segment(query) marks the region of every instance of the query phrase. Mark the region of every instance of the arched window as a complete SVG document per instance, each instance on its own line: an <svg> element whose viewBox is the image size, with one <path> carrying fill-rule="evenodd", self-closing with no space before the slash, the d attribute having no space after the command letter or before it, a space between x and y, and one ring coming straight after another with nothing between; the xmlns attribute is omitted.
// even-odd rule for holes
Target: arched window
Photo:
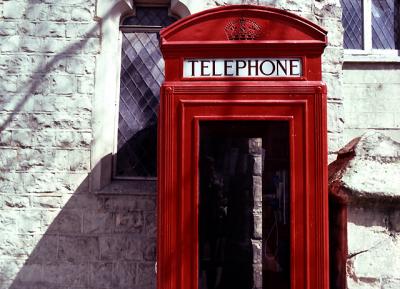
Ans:
<svg viewBox="0 0 400 289"><path fill-rule="evenodd" d="M157 113L159 102L160 87L164 79L164 62L159 47L159 39L158 34L161 29L173 23L176 19L168 15L168 7L136 7L136 12L134 16L124 17L120 27L122 34L122 43L120 89L117 151L114 168L114 178L126 177L144 178L156 176Z"/></svg>

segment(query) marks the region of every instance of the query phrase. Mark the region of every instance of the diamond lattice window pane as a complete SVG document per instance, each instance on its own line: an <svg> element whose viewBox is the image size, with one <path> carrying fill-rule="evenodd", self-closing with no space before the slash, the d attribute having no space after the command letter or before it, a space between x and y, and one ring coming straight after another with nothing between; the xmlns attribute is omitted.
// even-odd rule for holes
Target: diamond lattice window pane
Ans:
<svg viewBox="0 0 400 289"><path fill-rule="evenodd" d="M399 0L372 0L372 45L374 49L399 49L400 31L399 27L400 23L399 6Z"/></svg>
<svg viewBox="0 0 400 289"><path fill-rule="evenodd" d="M344 49L363 49L363 27L362 4L362 0L341 0L342 10L343 8L342 16L342 20L344 31Z"/></svg>
<svg viewBox="0 0 400 289"><path fill-rule="evenodd" d="M158 45L157 33L123 33L121 71L118 140L117 163L116 174L119 176L156 176L156 142L157 112L159 101L159 94L160 86L164 78L164 63Z"/></svg>
<svg viewBox="0 0 400 289"><path fill-rule="evenodd" d="M120 91L117 156L115 176L156 177L156 155L157 133L157 115L160 87L164 79L164 62L159 47L158 32L142 32L136 31L129 32L125 29L123 35L122 45ZM168 15L168 9L161 7L137 7L135 15L123 19L122 27L160 27L164 27L171 24L176 20Z"/></svg>

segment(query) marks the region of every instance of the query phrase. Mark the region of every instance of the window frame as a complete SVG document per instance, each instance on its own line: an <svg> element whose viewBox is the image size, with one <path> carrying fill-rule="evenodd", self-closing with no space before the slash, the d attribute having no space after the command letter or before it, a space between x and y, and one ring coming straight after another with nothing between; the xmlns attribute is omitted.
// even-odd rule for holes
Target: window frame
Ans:
<svg viewBox="0 0 400 289"><path fill-rule="evenodd" d="M120 92L121 70L122 60L120 56L119 60L118 87L118 94L116 102L116 111L114 123L115 126L114 131L114 137L112 159L112 172L111 179L118 181L157 181L157 176L125 176L117 175L117 162L118 140L119 113ZM132 13L128 14L121 18L119 26L119 50L121 54L122 49L123 33L134 33L138 32L143 33L158 33L165 27L156 25L123 25L124 20L136 14L136 8ZM150 8L155 7L162 7L168 9L169 13L168 13L171 17L175 17L178 21L179 18L172 14L168 6L162 5L146 6L148 5L136 5L135 8L140 7Z"/></svg>
<svg viewBox="0 0 400 289"><path fill-rule="evenodd" d="M344 48L344 61L347 62L400 62L400 50L396 49L373 49L372 44L372 4L371 0L362 0L362 9L363 25L362 29L363 45L363 49L348 49Z"/></svg>

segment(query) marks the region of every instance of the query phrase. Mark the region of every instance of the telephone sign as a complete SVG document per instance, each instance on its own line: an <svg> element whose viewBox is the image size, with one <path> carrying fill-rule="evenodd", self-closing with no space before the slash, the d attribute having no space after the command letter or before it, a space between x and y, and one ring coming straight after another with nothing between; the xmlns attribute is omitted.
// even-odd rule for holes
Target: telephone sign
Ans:
<svg viewBox="0 0 400 289"><path fill-rule="evenodd" d="M265 77L298 77L302 75L301 59L297 58L244 58L240 59L185 59L183 65L183 76L186 77L256 77L260 78Z"/></svg>

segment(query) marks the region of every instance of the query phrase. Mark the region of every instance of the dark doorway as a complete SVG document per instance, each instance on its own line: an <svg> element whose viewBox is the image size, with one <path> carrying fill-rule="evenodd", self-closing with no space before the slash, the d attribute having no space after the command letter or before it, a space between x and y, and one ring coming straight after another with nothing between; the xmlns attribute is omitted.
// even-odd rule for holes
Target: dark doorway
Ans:
<svg viewBox="0 0 400 289"><path fill-rule="evenodd" d="M199 246L199 289L229 289L233 288L248 289L258 288L290 289L290 164L289 123L282 121L205 121L200 123L200 145Z"/></svg>

